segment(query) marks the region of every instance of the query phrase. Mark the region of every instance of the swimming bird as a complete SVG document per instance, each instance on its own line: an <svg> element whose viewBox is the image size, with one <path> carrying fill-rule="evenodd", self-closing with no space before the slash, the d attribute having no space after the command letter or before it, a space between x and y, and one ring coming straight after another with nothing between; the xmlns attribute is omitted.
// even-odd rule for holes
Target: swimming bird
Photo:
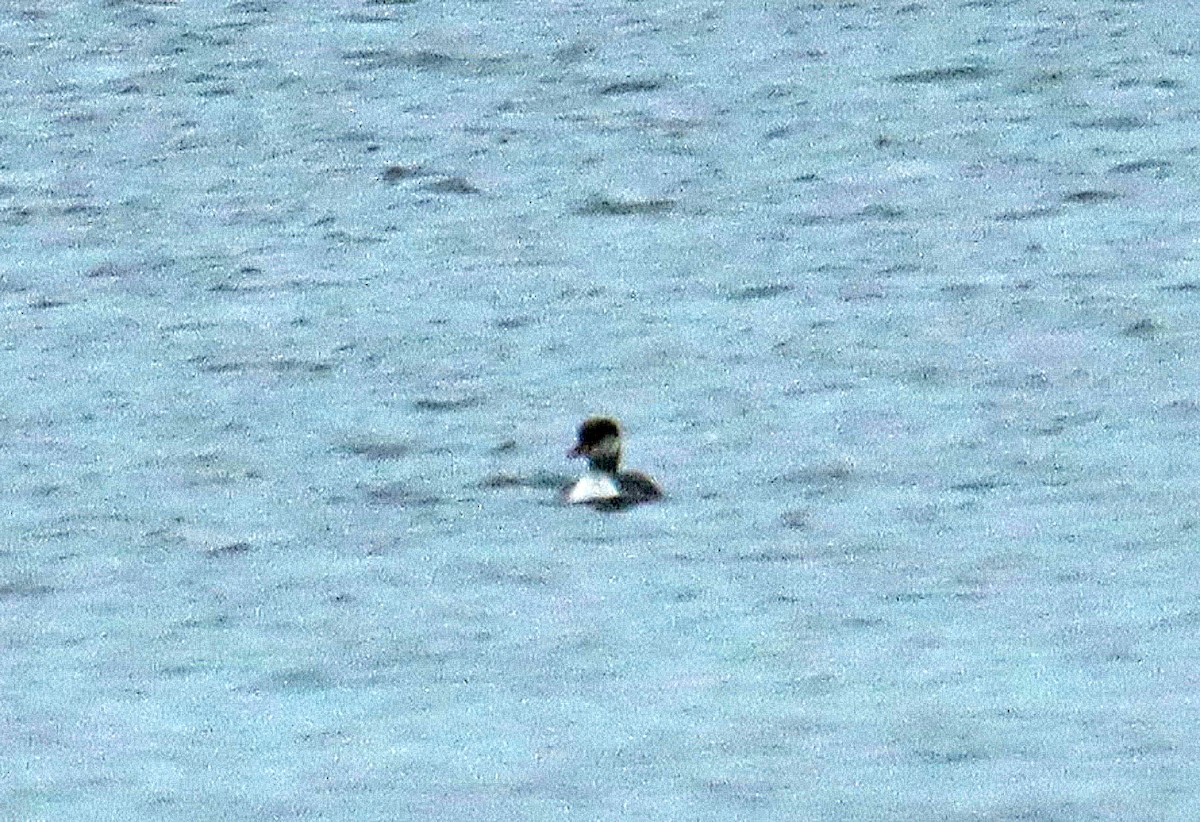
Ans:
<svg viewBox="0 0 1200 822"><path fill-rule="evenodd" d="M598 508L615 509L663 498L662 489L649 476L639 471L620 471L621 447L621 434L618 422L611 417L594 416L585 420L578 429L577 444L566 453L569 458L585 457L589 464L587 472L577 481L563 490L564 502L588 504Z"/></svg>

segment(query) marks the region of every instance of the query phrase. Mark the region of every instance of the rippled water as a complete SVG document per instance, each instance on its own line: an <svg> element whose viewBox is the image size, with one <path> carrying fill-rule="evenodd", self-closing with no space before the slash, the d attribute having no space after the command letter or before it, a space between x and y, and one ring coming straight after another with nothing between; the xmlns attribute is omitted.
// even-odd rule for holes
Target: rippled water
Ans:
<svg viewBox="0 0 1200 822"><path fill-rule="evenodd" d="M346 2L110 2L8 4L0 17L0 305L3 311L0 465L6 491L0 559L0 809L11 819L1191 819L1200 800L1196 551L1200 399L1197 150L1200 15L1182 6L1147 2L784 3ZM557 504L575 424L593 411L623 418L629 459L668 488L667 502L611 515Z"/></svg>

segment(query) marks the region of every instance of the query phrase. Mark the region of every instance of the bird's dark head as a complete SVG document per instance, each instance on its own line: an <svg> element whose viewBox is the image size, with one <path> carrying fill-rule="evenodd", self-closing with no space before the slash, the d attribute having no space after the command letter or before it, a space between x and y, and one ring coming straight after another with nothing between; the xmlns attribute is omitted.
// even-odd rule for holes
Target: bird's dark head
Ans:
<svg viewBox="0 0 1200 822"><path fill-rule="evenodd" d="M588 459L591 467L600 471L616 472L620 459L621 452L620 427L616 420L610 417L596 416L587 419L579 426L576 445L568 453L568 457L584 457Z"/></svg>

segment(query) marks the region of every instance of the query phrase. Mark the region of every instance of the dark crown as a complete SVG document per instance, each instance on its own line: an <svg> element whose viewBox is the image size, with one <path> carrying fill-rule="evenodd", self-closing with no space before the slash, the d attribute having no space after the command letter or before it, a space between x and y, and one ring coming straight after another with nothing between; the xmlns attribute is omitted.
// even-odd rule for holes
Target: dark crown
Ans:
<svg viewBox="0 0 1200 822"><path fill-rule="evenodd" d="M592 446L607 438L620 436L619 426L614 419L607 417L593 417L584 421L580 426L578 432L578 443L583 446Z"/></svg>

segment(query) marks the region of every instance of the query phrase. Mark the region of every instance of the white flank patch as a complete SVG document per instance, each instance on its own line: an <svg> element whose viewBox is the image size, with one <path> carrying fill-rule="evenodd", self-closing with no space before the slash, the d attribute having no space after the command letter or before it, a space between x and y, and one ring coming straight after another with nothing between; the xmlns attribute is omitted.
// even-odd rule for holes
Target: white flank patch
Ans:
<svg viewBox="0 0 1200 822"><path fill-rule="evenodd" d="M585 503L611 499L619 496L619 490L611 475L595 472L588 472L572 487L567 497L567 503Z"/></svg>

